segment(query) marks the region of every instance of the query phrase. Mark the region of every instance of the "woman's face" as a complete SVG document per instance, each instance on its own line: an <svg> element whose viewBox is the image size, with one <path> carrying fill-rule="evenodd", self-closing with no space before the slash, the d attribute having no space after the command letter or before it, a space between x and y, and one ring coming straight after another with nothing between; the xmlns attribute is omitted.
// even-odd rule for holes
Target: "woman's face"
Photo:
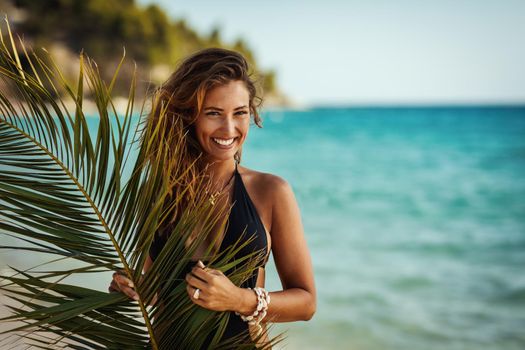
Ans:
<svg viewBox="0 0 525 350"><path fill-rule="evenodd" d="M250 122L249 97L249 93L242 81L230 81L229 83L217 86L209 90L206 94L202 110L197 118L195 126L196 136L203 150L208 156L209 160L220 161L233 159L235 154L241 147L248 133Z"/></svg>

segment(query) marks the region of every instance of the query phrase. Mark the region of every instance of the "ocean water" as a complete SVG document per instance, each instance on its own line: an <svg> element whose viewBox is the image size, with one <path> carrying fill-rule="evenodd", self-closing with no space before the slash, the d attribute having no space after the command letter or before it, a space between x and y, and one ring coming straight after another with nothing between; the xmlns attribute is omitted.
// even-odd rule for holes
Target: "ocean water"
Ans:
<svg viewBox="0 0 525 350"><path fill-rule="evenodd" d="M278 349L525 349L525 108L315 108L307 110L273 110L263 113L264 129L253 126L244 149L242 165L281 176L291 184L299 204L314 268L318 296L317 311L311 321L275 324L274 335L285 330L288 338ZM282 290L278 275L272 258L267 265L267 290ZM19 267L28 259L13 251L0 255L0 265L10 264ZM91 279L90 284L105 291L112 276L108 274Z"/></svg>
<svg viewBox="0 0 525 350"><path fill-rule="evenodd" d="M291 184L298 200L314 267L318 298L317 311L312 321L278 324L275 331L288 331L284 349L525 349L525 108L320 108L303 111L271 111L264 115L264 129L252 130L243 154L243 165L282 176ZM280 282L272 260L268 265L268 287L279 290Z"/></svg>

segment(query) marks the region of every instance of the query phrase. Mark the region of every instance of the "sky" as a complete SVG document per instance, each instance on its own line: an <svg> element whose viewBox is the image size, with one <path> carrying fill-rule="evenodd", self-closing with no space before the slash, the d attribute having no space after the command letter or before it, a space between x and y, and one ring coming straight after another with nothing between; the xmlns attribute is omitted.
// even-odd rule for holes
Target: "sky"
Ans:
<svg viewBox="0 0 525 350"><path fill-rule="evenodd" d="M202 34L209 34L215 26L220 28L223 40L232 44L237 38L243 38L255 54L256 59L263 68L274 69L277 73L277 83L284 93L299 105L464 104L525 104L525 0L519 0L396 0L326 0L322 1L306 0L268 0L260 1L220 0L138 0L138 4L157 3L173 18L185 18L188 24Z"/></svg>

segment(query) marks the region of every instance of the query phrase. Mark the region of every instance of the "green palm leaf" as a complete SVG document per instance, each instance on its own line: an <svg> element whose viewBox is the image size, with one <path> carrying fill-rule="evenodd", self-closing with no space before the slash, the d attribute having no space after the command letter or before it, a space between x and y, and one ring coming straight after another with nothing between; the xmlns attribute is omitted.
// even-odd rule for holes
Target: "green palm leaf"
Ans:
<svg viewBox="0 0 525 350"><path fill-rule="evenodd" d="M212 348L254 348L254 341L242 337L219 343L230 314L207 310L193 304L178 276L195 251L216 224L225 225L226 212L211 216L210 203L204 195L196 195L173 228L165 247L145 276L141 274L155 232L168 220L168 213L182 198L170 198L171 189L181 183L181 178L165 174L181 174L179 161L184 135L162 135L162 123L136 122L134 81L130 87L126 112L119 114L111 98L112 89L117 82L121 61L109 86L102 80L94 62L81 53L77 84L71 86L49 54L29 54L23 42L16 43L7 24L7 35L1 32L0 59L0 182L0 235L18 238L20 245L0 245L4 249L15 249L21 252L44 254L52 261L61 260L63 269L44 271L34 269L22 270L13 266L11 275L3 274L0 289L9 299L8 305L11 315L3 318L2 322L16 322L14 327L1 334L12 345L11 335L19 336L36 348L48 349L60 347L79 349L198 349L209 336L212 340ZM109 293L64 283L69 276L120 270L134 282L140 300L134 301L119 293ZM213 244L208 247L209 266L224 271L234 271L227 276L238 286L251 275L264 252L234 260L234 253L249 241L240 240L233 246L217 255L211 254ZM90 130L83 106L84 97L91 94L97 108L98 127ZM198 227L202 232L189 248L183 244ZM203 174L194 178L195 188L204 189L207 183ZM268 348L281 340L279 336L262 345ZM27 69L22 68L19 50L24 52ZM138 116L145 115L143 105ZM150 305L157 295L159 302ZM60 98L55 97L61 92L66 93Z"/></svg>

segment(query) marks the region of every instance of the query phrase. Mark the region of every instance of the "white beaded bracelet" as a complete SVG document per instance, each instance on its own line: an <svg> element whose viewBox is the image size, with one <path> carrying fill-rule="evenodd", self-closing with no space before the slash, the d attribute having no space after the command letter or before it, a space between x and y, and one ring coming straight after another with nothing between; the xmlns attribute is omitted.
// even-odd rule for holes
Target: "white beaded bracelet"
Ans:
<svg viewBox="0 0 525 350"><path fill-rule="evenodd" d="M258 333L259 335L263 327L259 324L262 319L266 316L268 307L270 302L270 295L264 288L258 287L253 288L257 296L258 301L257 306L254 312L250 316L245 316L237 312L234 313L242 318L241 319L251 325L256 325L258 328Z"/></svg>

